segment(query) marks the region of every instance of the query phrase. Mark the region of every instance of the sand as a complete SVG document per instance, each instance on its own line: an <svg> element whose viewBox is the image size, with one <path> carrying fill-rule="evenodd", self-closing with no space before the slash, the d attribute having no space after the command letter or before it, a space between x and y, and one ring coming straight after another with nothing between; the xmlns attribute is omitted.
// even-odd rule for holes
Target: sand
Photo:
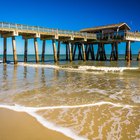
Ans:
<svg viewBox="0 0 140 140"><path fill-rule="evenodd" d="M10 110L4 109L0 109L0 140L69 140L71 139L67 137L62 134L52 130L48 129L43 126L38 122L37 123L36 119L25 113L21 113L12 111Z"/></svg>

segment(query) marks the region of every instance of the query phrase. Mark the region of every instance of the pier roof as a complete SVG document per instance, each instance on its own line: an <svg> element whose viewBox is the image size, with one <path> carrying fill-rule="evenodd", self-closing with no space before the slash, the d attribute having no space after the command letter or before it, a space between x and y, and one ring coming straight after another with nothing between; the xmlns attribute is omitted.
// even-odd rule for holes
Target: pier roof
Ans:
<svg viewBox="0 0 140 140"><path fill-rule="evenodd" d="M103 30L111 30L109 29L115 30L119 28L119 29L126 30L130 30L131 29L127 24L123 22L124 23L112 24L102 26L98 26L84 29L81 30L81 32L97 32Z"/></svg>

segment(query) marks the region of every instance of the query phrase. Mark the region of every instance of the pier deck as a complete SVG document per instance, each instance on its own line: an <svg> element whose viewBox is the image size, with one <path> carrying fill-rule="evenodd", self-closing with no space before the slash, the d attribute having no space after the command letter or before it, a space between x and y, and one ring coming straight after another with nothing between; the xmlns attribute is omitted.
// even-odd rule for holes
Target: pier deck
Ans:
<svg viewBox="0 0 140 140"><path fill-rule="evenodd" d="M110 56L110 60L118 60L118 44L122 42L126 42L126 49L125 58L129 63L132 58L131 49L131 42L138 41L140 41L140 32L132 32L131 33L130 28L126 23L112 24L113 25L100 26L91 28L83 29L80 31L73 31L56 29L40 27L38 26L31 26L19 24L0 22L0 35L3 39L3 62L6 63L7 61L7 38L10 37L12 38L13 55L14 63L17 64L16 43L16 37L21 36L24 40L25 43L24 48L24 62L27 62L28 48L28 39L34 39L34 45L36 60L37 64L39 62L38 45L37 38L41 38L39 39L42 40L42 53L41 60L45 62L45 54L46 40L52 40L52 44L54 56L54 60L56 63L59 59L61 42L62 43L66 45L66 60L74 61L76 52L77 48L78 50L78 60L89 60L90 57L93 60L98 60L103 61L107 59L106 57L105 48L105 44L111 44L112 46L111 54ZM94 49L94 44L98 44L98 48L96 57L95 58ZM56 46L56 42L58 42L58 46Z"/></svg>

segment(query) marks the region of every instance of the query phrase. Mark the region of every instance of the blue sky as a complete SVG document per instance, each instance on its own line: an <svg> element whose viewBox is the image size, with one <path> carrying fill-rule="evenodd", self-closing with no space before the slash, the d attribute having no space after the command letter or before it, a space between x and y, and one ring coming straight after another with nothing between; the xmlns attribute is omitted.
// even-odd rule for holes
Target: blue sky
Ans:
<svg viewBox="0 0 140 140"><path fill-rule="evenodd" d="M140 0L27 0L9 0L5 1L0 1L1 8L0 9L0 21L10 22L17 23L32 25L43 26L51 28L56 28L72 30L79 30L83 28L101 25L109 24L114 23L125 22L130 26L132 30L139 30L140 32ZM23 49L24 43L21 37L17 37L17 50L18 54L22 54L24 50ZM132 49L133 53L137 53L139 48L140 48L140 43L133 43L132 45ZM31 39L29 42L29 53L34 53L33 42ZM46 49L47 53L52 53L52 48L50 42L46 43L48 45ZM12 53L11 46L11 39L8 39L8 53ZM123 53L125 48L123 43L119 48L119 53ZM0 55L3 52L2 47L3 46L2 39L0 39ZM39 51L41 54L41 47L42 49L41 41L39 41ZM110 52L110 48L106 48L107 52L109 53Z"/></svg>

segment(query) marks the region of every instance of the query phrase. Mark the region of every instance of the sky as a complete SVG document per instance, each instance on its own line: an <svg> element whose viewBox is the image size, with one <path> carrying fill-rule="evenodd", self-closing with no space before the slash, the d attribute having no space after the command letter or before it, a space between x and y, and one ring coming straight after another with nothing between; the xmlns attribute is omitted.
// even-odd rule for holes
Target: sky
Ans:
<svg viewBox="0 0 140 140"><path fill-rule="evenodd" d="M140 32L140 0L9 0L3 1L1 0L0 3L1 7L0 8L0 21L7 22L32 25L41 26L51 28L55 28L69 30L74 30L76 31L84 28L96 26L109 24L122 22L126 22L130 26L132 31L139 30ZM23 54L24 50L24 43L21 37L17 37L17 54ZM133 53L137 53L140 47L140 43L132 43L132 49ZM29 42L29 53L34 53L33 42L31 39ZM52 53L52 47L50 41L46 44L48 45L46 49L47 53ZM9 37L8 42L8 54L12 53L11 40ZM119 48L119 53L124 53L125 46L123 43ZM3 51L3 40L1 37L0 42L0 55ZM40 40L38 40L39 44L39 53L41 53L42 45ZM110 51L110 47L106 48L108 54Z"/></svg>

